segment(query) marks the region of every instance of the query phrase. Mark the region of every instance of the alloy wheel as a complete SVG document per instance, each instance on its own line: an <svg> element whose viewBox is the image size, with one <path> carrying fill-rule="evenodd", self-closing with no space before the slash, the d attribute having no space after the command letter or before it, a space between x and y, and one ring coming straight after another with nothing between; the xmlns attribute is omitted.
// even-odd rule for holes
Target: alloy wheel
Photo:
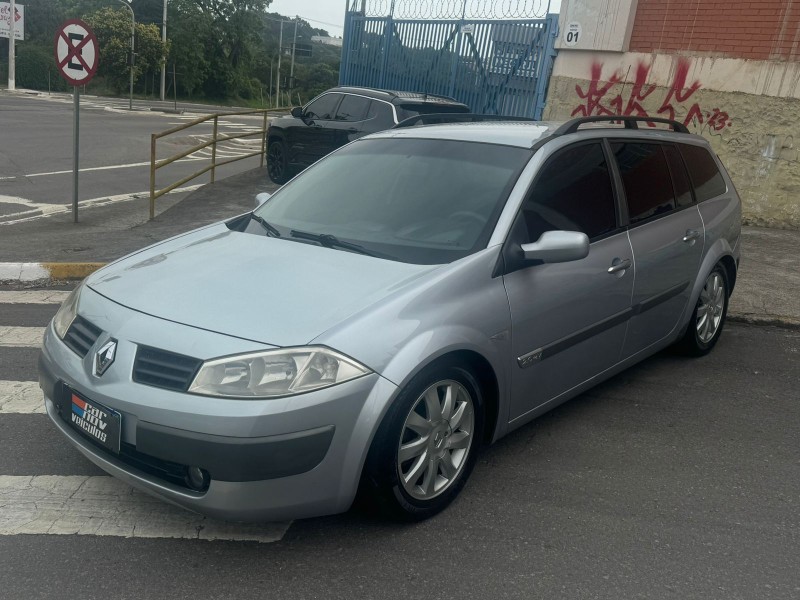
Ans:
<svg viewBox="0 0 800 600"><path fill-rule="evenodd" d="M725 285L721 274L715 271L708 278L701 293L696 313L696 329L698 337L702 343L707 344L713 339L717 332L721 323L725 305Z"/></svg>
<svg viewBox="0 0 800 600"><path fill-rule="evenodd" d="M444 380L431 385L419 396L405 420L402 430L397 456L397 467L400 481L405 491L416 500L428 500L441 494L454 483L465 466L472 444L475 422L475 408L473 398L464 386L454 380Z"/></svg>
<svg viewBox="0 0 800 600"><path fill-rule="evenodd" d="M277 182L284 177L286 168L283 148L280 142L273 142L269 148L267 158L269 174L272 180Z"/></svg>

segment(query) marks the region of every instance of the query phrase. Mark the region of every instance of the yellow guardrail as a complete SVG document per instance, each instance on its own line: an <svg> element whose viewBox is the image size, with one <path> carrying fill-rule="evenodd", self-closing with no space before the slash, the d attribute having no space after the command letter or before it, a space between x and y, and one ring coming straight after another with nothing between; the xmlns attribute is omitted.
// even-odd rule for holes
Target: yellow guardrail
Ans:
<svg viewBox="0 0 800 600"><path fill-rule="evenodd" d="M159 133L151 134L150 181L150 201L149 218L153 219L155 215L155 203L156 199L186 183L210 171L210 183L215 182L215 171L217 167L260 155L260 166L264 166L266 155L266 135L268 120L268 114L291 110L287 108L271 108L217 113L201 117ZM209 121L213 121L213 131L211 139L199 143L170 157L156 160L157 140ZM201 150L211 146L211 158L210 163L199 170L157 191L155 183L157 170ZM263 115L262 130L238 134L219 135L217 130L220 117L231 117L254 114ZM261 136L260 150L217 161L217 144L223 142L236 139L252 138L257 136Z"/></svg>

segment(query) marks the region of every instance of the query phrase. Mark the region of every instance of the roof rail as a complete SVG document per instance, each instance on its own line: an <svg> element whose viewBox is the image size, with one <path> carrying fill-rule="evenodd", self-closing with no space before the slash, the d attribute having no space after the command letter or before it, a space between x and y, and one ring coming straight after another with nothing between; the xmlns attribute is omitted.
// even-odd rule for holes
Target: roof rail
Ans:
<svg viewBox="0 0 800 600"><path fill-rule="evenodd" d="M661 123L670 125L673 131L677 133L690 133L687 127L683 124L673 120L662 118L652 117L618 116L613 115L609 116L593 116L576 118L565 123L556 130L553 135L557 136L575 133L581 125L589 123L602 122L623 122L626 129L639 129L638 123L642 122L649 123Z"/></svg>
<svg viewBox="0 0 800 600"><path fill-rule="evenodd" d="M393 127L393 129L411 127L419 125L427 125L445 123L478 122L491 121L505 121L518 122L537 121L532 118L487 114L458 113L434 113L430 114L422 114L411 117L401 121Z"/></svg>

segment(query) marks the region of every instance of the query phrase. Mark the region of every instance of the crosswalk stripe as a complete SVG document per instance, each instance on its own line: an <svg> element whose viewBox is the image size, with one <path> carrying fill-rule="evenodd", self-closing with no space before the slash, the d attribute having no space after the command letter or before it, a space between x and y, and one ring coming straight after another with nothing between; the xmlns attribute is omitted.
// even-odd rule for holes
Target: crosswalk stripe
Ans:
<svg viewBox="0 0 800 600"><path fill-rule="evenodd" d="M70 293L70 291L56 290L27 290L23 291L0 291L0 304L59 304L63 302Z"/></svg>
<svg viewBox="0 0 800 600"><path fill-rule="evenodd" d="M152 538L173 538L270 542L280 541L291 522L246 524L225 522L203 517L173 506L139 491L116 479L105 476L0 476L0 535L35 534L89 535Z"/></svg>
<svg viewBox="0 0 800 600"><path fill-rule="evenodd" d="M12 413L23 414L45 413L43 395L37 382L6 381L0 381L0 414L8 414Z"/></svg>
<svg viewBox="0 0 800 600"><path fill-rule="evenodd" d="M41 344L45 329L44 327L28 327L0 326L0 347L30 347L39 348Z"/></svg>

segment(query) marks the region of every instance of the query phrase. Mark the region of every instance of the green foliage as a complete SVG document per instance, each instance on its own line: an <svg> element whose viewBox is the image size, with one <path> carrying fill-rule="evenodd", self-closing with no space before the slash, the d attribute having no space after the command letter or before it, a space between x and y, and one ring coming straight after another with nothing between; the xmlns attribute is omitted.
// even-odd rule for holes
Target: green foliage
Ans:
<svg viewBox="0 0 800 600"><path fill-rule="evenodd" d="M172 86L172 72L174 67L178 94L186 98L241 102L255 106L273 96L277 86L280 28L283 19L283 54L281 58L280 87L284 105L291 67L290 49L295 35L295 21L278 14L266 12L272 0L168 0L168 47L164 48L160 41L163 0L130 0L136 19L136 58L134 75L137 92L152 91L152 84L161 68L162 56L166 56L168 88ZM17 44L17 79L20 86L46 89L47 64L52 67L53 36L58 25L68 18L82 18L95 30L100 46L99 85L120 94L127 93L129 82L130 12L120 4L124 0L26 0L26 40ZM296 57L291 103L297 103L298 93L304 102L337 83L341 48L314 43L312 57ZM328 35L325 30L315 28L305 21L296 21L296 42L309 44L313 35ZM0 60L4 54L4 44L0 42Z"/></svg>
<svg viewBox="0 0 800 600"><path fill-rule="evenodd" d="M98 75L105 77L108 84L119 93L128 88L130 72L128 60L130 51L131 21L130 13L123 8L118 10L106 7L88 15L84 18L97 36L101 59L98 66ZM133 70L135 80L148 71L160 67L161 58L165 55L165 50L160 40L160 33L155 25L137 23L135 29L135 44L136 58Z"/></svg>
<svg viewBox="0 0 800 600"><path fill-rule="evenodd" d="M40 90L64 91L67 87L66 83L58 74L52 52L48 52L39 46L20 44L17 55L16 68L16 83L19 87Z"/></svg>

